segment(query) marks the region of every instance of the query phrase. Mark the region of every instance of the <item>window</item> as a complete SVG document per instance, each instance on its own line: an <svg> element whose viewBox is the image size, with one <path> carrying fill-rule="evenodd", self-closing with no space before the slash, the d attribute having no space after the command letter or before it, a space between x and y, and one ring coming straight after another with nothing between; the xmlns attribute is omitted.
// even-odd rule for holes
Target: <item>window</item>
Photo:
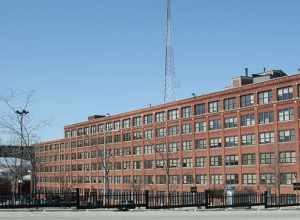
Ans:
<svg viewBox="0 0 300 220"><path fill-rule="evenodd" d="M226 184L230 185L237 184L239 183L238 174L226 174Z"/></svg>
<svg viewBox="0 0 300 220"><path fill-rule="evenodd" d="M134 132L133 133L133 140L139 140L143 138L143 136L142 131L136 131Z"/></svg>
<svg viewBox="0 0 300 220"><path fill-rule="evenodd" d="M133 161L133 169L141 169L141 161Z"/></svg>
<svg viewBox="0 0 300 220"><path fill-rule="evenodd" d="M256 154L254 153L249 153L247 154L242 154L242 165L255 165L256 163Z"/></svg>
<svg viewBox="0 0 300 220"><path fill-rule="evenodd" d="M166 135L166 128L157 128L156 131L156 137L165 137Z"/></svg>
<svg viewBox="0 0 300 220"><path fill-rule="evenodd" d="M151 114L147 114L149 115L145 115L144 118L144 124L146 125L154 123L153 122L153 115Z"/></svg>
<svg viewBox="0 0 300 220"><path fill-rule="evenodd" d="M166 113L164 112L158 112L157 114L156 112L155 119L156 117L156 122L164 122L166 118Z"/></svg>
<svg viewBox="0 0 300 220"><path fill-rule="evenodd" d="M181 183L186 184L193 184L193 176L191 175L183 175L182 178L183 182Z"/></svg>
<svg viewBox="0 0 300 220"><path fill-rule="evenodd" d="M119 129L120 131L120 121L115 121L113 124L114 130L118 131Z"/></svg>
<svg viewBox="0 0 300 220"><path fill-rule="evenodd" d="M191 151L192 149L192 141L183 141L182 143L182 147L183 151Z"/></svg>
<svg viewBox="0 0 300 220"><path fill-rule="evenodd" d="M293 110L293 108L284 108L286 109L282 109L278 111L278 121L282 122L287 121L293 120L294 115Z"/></svg>
<svg viewBox="0 0 300 220"><path fill-rule="evenodd" d="M179 163L179 159L170 159L169 162L169 167L172 168L178 167Z"/></svg>
<svg viewBox="0 0 300 220"><path fill-rule="evenodd" d="M221 123L220 119L213 119L215 120L210 120L209 123L209 130L214 130L222 128L221 127Z"/></svg>
<svg viewBox="0 0 300 220"><path fill-rule="evenodd" d="M218 184L223 184L223 176L220 174L214 174L210 176L210 180L211 184L217 185Z"/></svg>
<svg viewBox="0 0 300 220"><path fill-rule="evenodd" d="M164 143L160 144L157 144L156 147L156 152L166 152L166 144L162 144Z"/></svg>
<svg viewBox="0 0 300 220"><path fill-rule="evenodd" d="M187 107L183 107L182 110L182 117L186 119L187 119L192 117L192 107L190 106L185 106Z"/></svg>
<svg viewBox="0 0 300 220"><path fill-rule="evenodd" d="M241 136L241 145L254 145L255 143L255 134L245 134Z"/></svg>
<svg viewBox="0 0 300 220"><path fill-rule="evenodd" d="M180 133L180 129L178 125L173 126L169 127L168 128L168 136L174 136L179 134Z"/></svg>
<svg viewBox="0 0 300 220"><path fill-rule="evenodd" d="M195 167L205 167L207 158L205 157L196 157L195 160Z"/></svg>
<svg viewBox="0 0 300 220"><path fill-rule="evenodd" d="M195 149L199 150L204 149L208 148L207 147L207 144L205 139L198 139L196 140L195 141Z"/></svg>
<svg viewBox="0 0 300 220"><path fill-rule="evenodd" d="M134 127L141 127L142 123L142 119L141 116L137 116L139 117L134 117L132 121L133 128Z"/></svg>
<svg viewBox="0 0 300 220"><path fill-rule="evenodd" d="M279 88L277 91L277 100L279 101L292 99L293 97L293 87L286 87L282 88Z"/></svg>
<svg viewBox="0 0 300 220"><path fill-rule="evenodd" d="M275 175L272 173L262 173L260 176L260 182L261 184L265 184L270 185L275 184Z"/></svg>
<svg viewBox="0 0 300 220"><path fill-rule="evenodd" d="M123 136L123 141L131 141L131 133L124 133Z"/></svg>
<svg viewBox="0 0 300 220"><path fill-rule="evenodd" d="M237 127L237 117L228 117L230 118L225 118L224 121L224 128L233 128Z"/></svg>
<svg viewBox="0 0 300 220"><path fill-rule="evenodd" d="M182 167L185 168L191 168L193 165L192 158L183 158L182 161Z"/></svg>
<svg viewBox="0 0 300 220"><path fill-rule="evenodd" d="M155 166L155 161L153 160L145 160L144 163L144 169L153 169Z"/></svg>
<svg viewBox="0 0 300 220"><path fill-rule="evenodd" d="M274 158L274 153L270 152L266 152L268 153L260 153L260 163L263 164L272 164L272 162Z"/></svg>
<svg viewBox="0 0 300 220"><path fill-rule="evenodd" d="M195 132L197 133L201 132L205 132L206 130L206 122L204 121L200 121L202 122L196 122L195 125Z"/></svg>
<svg viewBox="0 0 300 220"><path fill-rule="evenodd" d="M241 126L251 126L255 124L255 115L253 114L245 114L247 115L242 115L241 118Z"/></svg>
<svg viewBox="0 0 300 220"><path fill-rule="evenodd" d="M200 115L205 113L205 104L199 104L195 105L195 115Z"/></svg>
<svg viewBox="0 0 300 220"><path fill-rule="evenodd" d="M213 101L215 102L210 102L208 103L209 107L209 113L215 113L219 111L219 102L217 101Z"/></svg>
<svg viewBox="0 0 300 220"><path fill-rule="evenodd" d="M164 160L156 160L156 168L164 168L165 162Z"/></svg>
<svg viewBox="0 0 300 220"><path fill-rule="evenodd" d="M208 179L207 175L203 174L205 175L196 175L196 184L205 185L208 183Z"/></svg>
<svg viewBox="0 0 300 220"><path fill-rule="evenodd" d="M153 130L151 129L147 130L145 130L144 135L145 139L148 140L152 139L153 137Z"/></svg>
<svg viewBox="0 0 300 220"><path fill-rule="evenodd" d="M210 166L222 166L222 156L211 156L210 159Z"/></svg>
<svg viewBox="0 0 300 220"><path fill-rule="evenodd" d="M182 134L188 134L192 133L192 125L190 124L183 124L182 127Z"/></svg>
<svg viewBox="0 0 300 220"><path fill-rule="evenodd" d="M106 131L112 131L113 129L113 123L106 123Z"/></svg>
<svg viewBox="0 0 300 220"><path fill-rule="evenodd" d="M123 150L123 154L121 155L126 156L131 155L131 147L125 147L127 148L123 148L122 152Z"/></svg>
<svg viewBox="0 0 300 220"><path fill-rule="evenodd" d="M122 142L121 141L121 135L119 134L115 134L114 137L114 143Z"/></svg>
<svg viewBox="0 0 300 220"><path fill-rule="evenodd" d="M225 137L225 147L233 147L238 146L238 137L236 136L227 136L229 137Z"/></svg>
<svg viewBox="0 0 300 220"><path fill-rule="evenodd" d="M228 155L226 156L225 157L225 166L235 166L239 164L239 157L236 155Z"/></svg>
<svg viewBox="0 0 300 220"><path fill-rule="evenodd" d="M243 184L247 185L251 185L256 184L256 174L243 174L242 176L242 180Z"/></svg>
<svg viewBox="0 0 300 220"><path fill-rule="evenodd" d="M240 105L241 107L245 107L250 106L254 104L254 95L252 94L248 94L250 95L244 95L240 97Z"/></svg>
<svg viewBox="0 0 300 220"><path fill-rule="evenodd" d="M180 176L176 175L172 175L170 176L169 177L169 183L172 184L180 184Z"/></svg>
<svg viewBox="0 0 300 220"><path fill-rule="evenodd" d="M259 124L268 124L273 122L274 120L274 115L272 111L268 112L260 112L259 115Z"/></svg>
<svg viewBox="0 0 300 220"><path fill-rule="evenodd" d="M122 122L122 127L125 128L130 128L130 119L124 119Z"/></svg>
<svg viewBox="0 0 300 220"><path fill-rule="evenodd" d="M296 182L297 180L297 174L295 173L280 173L280 184L286 185L290 185Z"/></svg>
<svg viewBox="0 0 300 220"><path fill-rule="evenodd" d="M142 150L141 146L134 146L133 149L133 155L142 155Z"/></svg>
<svg viewBox="0 0 300 220"><path fill-rule="evenodd" d="M208 141L210 141L210 147L213 148L221 147L222 145L222 139L219 137L215 137L217 138L212 138Z"/></svg>
<svg viewBox="0 0 300 220"><path fill-rule="evenodd" d="M166 184L166 176L164 175L157 175L156 178L156 184Z"/></svg>
<svg viewBox="0 0 300 220"><path fill-rule="evenodd" d="M295 151L292 151L288 152L280 152L280 163L296 163L296 153Z"/></svg>
<svg viewBox="0 0 300 220"><path fill-rule="evenodd" d="M289 129L291 130L283 130L279 131L279 142L290 142L295 140L295 130L293 129Z"/></svg>
<svg viewBox="0 0 300 220"><path fill-rule="evenodd" d="M173 143L169 143L169 152L172 153L178 152L180 148L180 146L179 142L175 142Z"/></svg>
<svg viewBox="0 0 300 220"><path fill-rule="evenodd" d="M144 148L144 154L146 155L150 154L154 154L155 150L153 149L155 149L154 145L145 145Z"/></svg>
<svg viewBox="0 0 300 220"><path fill-rule="evenodd" d="M258 135L260 135L259 138L260 138L259 141L260 144L267 144L274 143L274 132L263 132Z"/></svg>
<svg viewBox="0 0 300 220"><path fill-rule="evenodd" d="M123 170L131 169L131 161L123 161Z"/></svg>
<svg viewBox="0 0 300 220"><path fill-rule="evenodd" d="M269 91L265 91L258 93L258 103L262 105L263 104L268 104L272 102L272 90L267 90Z"/></svg>
<svg viewBox="0 0 300 220"><path fill-rule="evenodd" d="M232 98L224 99L224 110L227 111L234 110L235 108L236 98L234 97Z"/></svg>
<svg viewBox="0 0 300 220"><path fill-rule="evenodd" d="M175 120L179 118L179 110L177 109L172 109L174 110L169 110L168 113L168 120Z"/></svg>
<svg viewBox="0 0 300 220"><path fill-rule="evenodd" d="M154 184L154 177L151 175L145 175L144 178L144 184L151 185L149 184Z"/></svg>

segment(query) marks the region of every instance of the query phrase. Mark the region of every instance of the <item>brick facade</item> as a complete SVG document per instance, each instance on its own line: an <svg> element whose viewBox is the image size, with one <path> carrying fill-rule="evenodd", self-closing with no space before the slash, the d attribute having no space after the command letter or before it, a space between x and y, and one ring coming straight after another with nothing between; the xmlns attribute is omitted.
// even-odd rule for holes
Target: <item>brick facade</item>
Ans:
<svg viewBox="0 0 300 220"><path fill-rule="evenodd" d="M300 182L299 121L300 93L299 95L300 74L296 74L256 83L240 86L209 94L111 116L101 117L90 117L88 121L64 127L65 138L36 145L36 156L38 161L37 186L39 190L56 191L79 188L84 192L95 191L100 191L104 188L103 153L104 145L107 152L107 164L111 167L109 173L109 189L116 191L137 190L146 190L167 191L167 178L170 182L170 191L190 191L191 186L196 186L198 191L203 191L207 189L222 189L227 185L233 185L238 190L264 191L270 189L274 192L278 191L280 181L280 193L286 193L293 192L292 182ZM169 159L169 165L163 163Z"/></svg>

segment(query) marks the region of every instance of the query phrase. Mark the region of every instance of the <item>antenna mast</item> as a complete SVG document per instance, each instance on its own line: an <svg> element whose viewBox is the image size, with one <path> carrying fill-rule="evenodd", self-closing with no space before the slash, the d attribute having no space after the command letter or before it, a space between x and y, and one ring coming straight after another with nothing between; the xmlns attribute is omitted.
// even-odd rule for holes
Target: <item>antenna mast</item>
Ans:
<svg viewBox="0 0 300 220"><path fill-rule="evenodd" d="M165 71L164 92L164 103L175 100L175 75L174 56L174 52L172 44L172 32L171 11L171 0L166 0L167 6L166 27L165 46L166 46L165 51Z"/></svg>

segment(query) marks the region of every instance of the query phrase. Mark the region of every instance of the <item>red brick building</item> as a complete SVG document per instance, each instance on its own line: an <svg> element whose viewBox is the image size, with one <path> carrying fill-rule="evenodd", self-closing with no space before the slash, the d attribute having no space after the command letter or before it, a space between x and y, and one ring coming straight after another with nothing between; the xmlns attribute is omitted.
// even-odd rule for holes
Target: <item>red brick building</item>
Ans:
<svg viewBox="0 0 300 220"><path fill-rule="evenodd" d="M65 138L36 145L36 156L38 161L37 180L38 189L48 191L62 191L68 189L80 188L82 192L99 191L103 190L106 177L109 184L105 187L115 191L140 190L147 190L166 191L168 184L170 191L190 191L192 186L196 186L198 191L203 191L207 189L222 189L227 186L234 186L236 190L264 191L270 189L274 192L280 190L281 193L293 192L293 182L300 182L299 112L300 102L300 74L289 76L279 70L273 70L261 74L247 75L234 79L232 87L221 91L129 112L110 116L92 116L85 122L69 125L64 128ZM105 176L104 170L110 171Z"/></svg>

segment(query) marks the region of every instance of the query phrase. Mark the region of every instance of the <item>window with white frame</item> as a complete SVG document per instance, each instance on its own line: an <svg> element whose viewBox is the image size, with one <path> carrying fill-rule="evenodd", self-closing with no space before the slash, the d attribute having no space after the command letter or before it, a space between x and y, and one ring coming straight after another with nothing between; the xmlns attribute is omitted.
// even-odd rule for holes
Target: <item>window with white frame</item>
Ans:
<svg viewBox="0 0 300 220"><path fill-rule="evenodd" d="M144 153L145 155L154 154L155 150L155 146L153 145L145 145L144 148Z"/></svg>
<svg viewBox="0 0 300 220"><path fill-rule="evenodd" d="M133 117L132 122L133 127L141 127L142 123L142 117L140 116L136 116L138 117Z"/></svg>
<svg viewBox="0 0 300 220"><path fill-rule="evenodd" d="M272 163L274 160L274 153L272 152L263 152L265 153L260 153L260 164L272 164Z"/></svg>
<svg viewBox="0 0 300 220"><path fill-rule="evenodd" d="M128 118L129 119L124 119L122 122L122 127L125 128L130 128L130 119Z"/></svg>
<svg viewBox="0 0 300 220"><path fill-rule="evenodd" d="M225 137L225 142L224 146L227 147L233 147L238 146L238 137L236 136L227 136L229 137Z"/></svg>
<svg viewBox="0 0 300 220"><path fill-rule="evenodd" d="M166 135L166 128L157 128L156 131L156 137L165 137Z"/></svg>
<svg viewBox="0 0 300 220"><path fill-rule="evenodd" d="M262 105L263 104L268 104L272 102L272 90L268 90L268 91L259 92L258 95L258 103Z"/></svg>
<svg viewBox="0 0 300 220"><path fill-rule="evenodd" d="M154 139L153 138L153 132L154 134L153 129L149 129L144 131L144 136L146 140Z"/></svg>
<svg viewBox="0 0 300 220"><path fill-rule="evenodd" d="M208 105L209 109L209 113L215 113L219 111L219 101L212 101L214 102L209 102Z"/></svg>
<svg viewBox="0 0 300 220"><path fill-rule="evenodd" d="M260 112L259 115L259 124L266 124L273 123L274 119L274 113L271 111L267 111L269 112Z"/></svg>
<svg viewBox="0 0 300 220"><path fill-rule="evenodd" d="M207 144L206 139L196 139L195 142L195 149L200 150L207 149Z"/></svg>
<svg viewBox="0 0 300 220"><path fill-rule="evenodd" d="M256 163L256 154L254 153L248 153L246 154L242 154L242 165L255 165Z"/></svg>
<svg viewBox="0 0 300 220"><path fill-rule="evenodd" d="M279 137L279 142L290 142L295 140L295 130L293 129L289 129L287 130L280 130L278 135Z"/></svg>
<svg viewBox="0 0 300 220"><path fill-rule="evenodd" d="M205 114L205 105L206 104L203 103L195 105L195 115L198 115Z"/></svg>
<svg viewBox="0 0 300 220"><path fill-rule="evenodd" d="M247 94L249 95L244 95L240 97L240 105L241 107L245 107L249 106L254 105L255 101L254 103L254 94Z"/></svg>
<svg viewBox="0 0 300 220"><path fill-rule="evenodd" d="M170 168L174 168L179 167L179 159L170 159L169 162L169 166Z"/></svg>
<svg viewBox="0 0 300 220"><path fill-rule="evenodd" d="M180 143L178 142L172 142L174 143L169 143L169 152L172 153L178 152L180 149Z"/></svg>
<svg viewBox="0 0 300 220"><path fill-rule="evenodd" d="M255 116L252 112L251 114L242 115L241 118L241 126L251 126L255 125Z"/></svg>
<svg viewBox="0 0 300 220"><path fill-rule="evenodd" d="M235 155L226 155L225 158L225 166L237 166L239 163L239 156Z"/></svg>
<svg viewBox="0 0 300 220"><path fill-rule="evenodd" d="M243 134L241 137L241 145L254 145L255 143L255 138L256 140L255 135L256 134Z"/></svg>
<svg viewBox="0 0 300 220"><path fill-rule="evenodd" d="M245 185L251 185L256 184L256 174L250 173L245 173L247 174L242 174L242 183Z"/></svg>
<svg viewBox="0 0 300 220"><path fill-rule="evenodd" d="M284 108L286 109L282 109L278 110L278 121L282 122L286 121L290 121L293 120L294 116L294 113L293 108Z"/></svg>
<svg viewBox="0 0 300 220"><path fill-rule="evenodd" d="M208 176L206 174L202 174L200 175L196 175L196 184L204 185L208 184Z"/></svg>
<svg viewBox="0 0 300 220"><path fill-rule="evenodd" d="M223 184L223 175L219 174L212 174L210 177L210 183L214 185Z"/></svg>
<svg viewBox="0 0 300 220"><path fill-rule="evenodd" d="M274 173L264 173L260 174L260 184L267 185L271 185L275 184L275 177Z"/></svg>
<svg viewBox="0 0 300 220"><path fill-rule="evenodd" d="M226 174L226 184L229 185L234 185L239 183L239 181L238 174Z"/></svg>
<svg viewBox="0 0 300 220"><path fill-rule="evenodd" d="M237 98L234 97L230 98L224 99L224 110L227 111L234 110L235 108L236 103L236 99Z"/></svg>
<svg viewBox="0 0 300 220"><path fill-rule="evenodd" d="M277 100L279 101L288 100L293 98L293 87L283 87L285 88L281 88L277 89Z"/></svg>
<svg viewBox="0 0 300 220"><path fill-rule="evenodd" d="M153 114L146 114L148 115L144 115L144 124L146 125L154 123L153 122Z"/></svg>
<svg viewBox="0 0 300 220"><path fill-rule="evenodd" d="M182 134L188 134L192 133L192 125L190 124L183 124L182 127Z"/></svg>
<svg viewBox="0 0 300 220"><path fill-rule="evenodd" d="M192 116L192 107L190 106L186 106L182 108L182 117L185 118L185 119L193 117Z"/></svg>
<svg viewBox="0 0 300 220"><path fill-rule="evenodd" d="M195 167L205 167L206 166L207 158L208 157L196 157L195 160Z"/></svg>
<svg viewBox="0 0 300 220"><path fill-rule="evenodd" d="M168 127L168 136L174 136L180 134L180 129L178 125L173 125L175 126Z"/></svg>
<svg viewBox="0 0 300 220"><path fill-rule="evenodd" d="M168 110L168 120L177 120L179 117L179 110L177 109L171 109L173 110Z"/></svg>
<svg viewBox="0 0 300 220"><path fill-rule="evenodd" d="M222 139L219 137L214 137L216 138L210 138L209 140L211 149L212 148L222 147Z"/></svg>
<svg viewBox="0 0 300 220"><path fill-rule="evenodd" d="M220 119L212 119L214 120L210 120L209 123L209 130L212 130L221 129L221 123Z"/></svg>
<svg viewBox="0 0 300 220"><path fill-rule="evenodd" d="M192 149L192 141L183 141L182 143L182 147L183 151L191 151Z"/></svg>
<svg viewBox="0 0 300 220"><path fill-rule="evenodd" d="M280 152L280 163L296 163L296 152L294 151L288 151L284 152Z"/></svg>
<svg viewBox="0 0 300 220"><path fill-rule="evenodd" d="M294 172L288 172L284 173L280 173L280 184L287 185L291 185L297 181L297 174Z"/></svg>
<svg viewBox="0 0 300 220"><path fill-rule="evenodd" d="M274 134L274 132L261 132L259 135L259 143L262 144L267 144L274 143L275 139Z"/></svg>
<svg viewBox="0 0 300 220"><path fill-rule="evenodd" d="M222 156L218 155L216 156L211 156L210 159L210 166L216 167L217 166L222 166Z"/></svg>
<svg viewBox="0 0 300 220"><path fill-rule="evenodd" d="M192 158L182 158L182 167L185 168L189 168L193 167L193 162Z"/></svg>
<svg viewBox="0 0 300 220"><path fill-rule="evenodd" d="M201 132L205 132L206 130L206 122L204 121L200 121L202 122L196 122L195 125L195 132L197 133Z"/></svg>
<svg viewBox="0 0 300 220"><path fill-rule="evenodd" d="M156 123L157 122L164 122L166 119L166 114L163 110L163 112L159 112L155 114Z"/></svg>
<svg viewBox="0 0 300 220"><path fill-rule="evenodd" d="M182 183L185 184L193 184L193 175L183 175L182 178Z"/></svg>
<svg viewBox="0 0 300 220"><path fill-rule="evenodd" d="M162 143L160 144L156 144L156 152L166 152L166 144Z"/></svg>
<svg viewBox="0 0 300 220"><path fill-rule="evenodd" d="M237 117L227 117L229 118L225 118L224 121L224 128L233 128L237 127Z"/></svg>

